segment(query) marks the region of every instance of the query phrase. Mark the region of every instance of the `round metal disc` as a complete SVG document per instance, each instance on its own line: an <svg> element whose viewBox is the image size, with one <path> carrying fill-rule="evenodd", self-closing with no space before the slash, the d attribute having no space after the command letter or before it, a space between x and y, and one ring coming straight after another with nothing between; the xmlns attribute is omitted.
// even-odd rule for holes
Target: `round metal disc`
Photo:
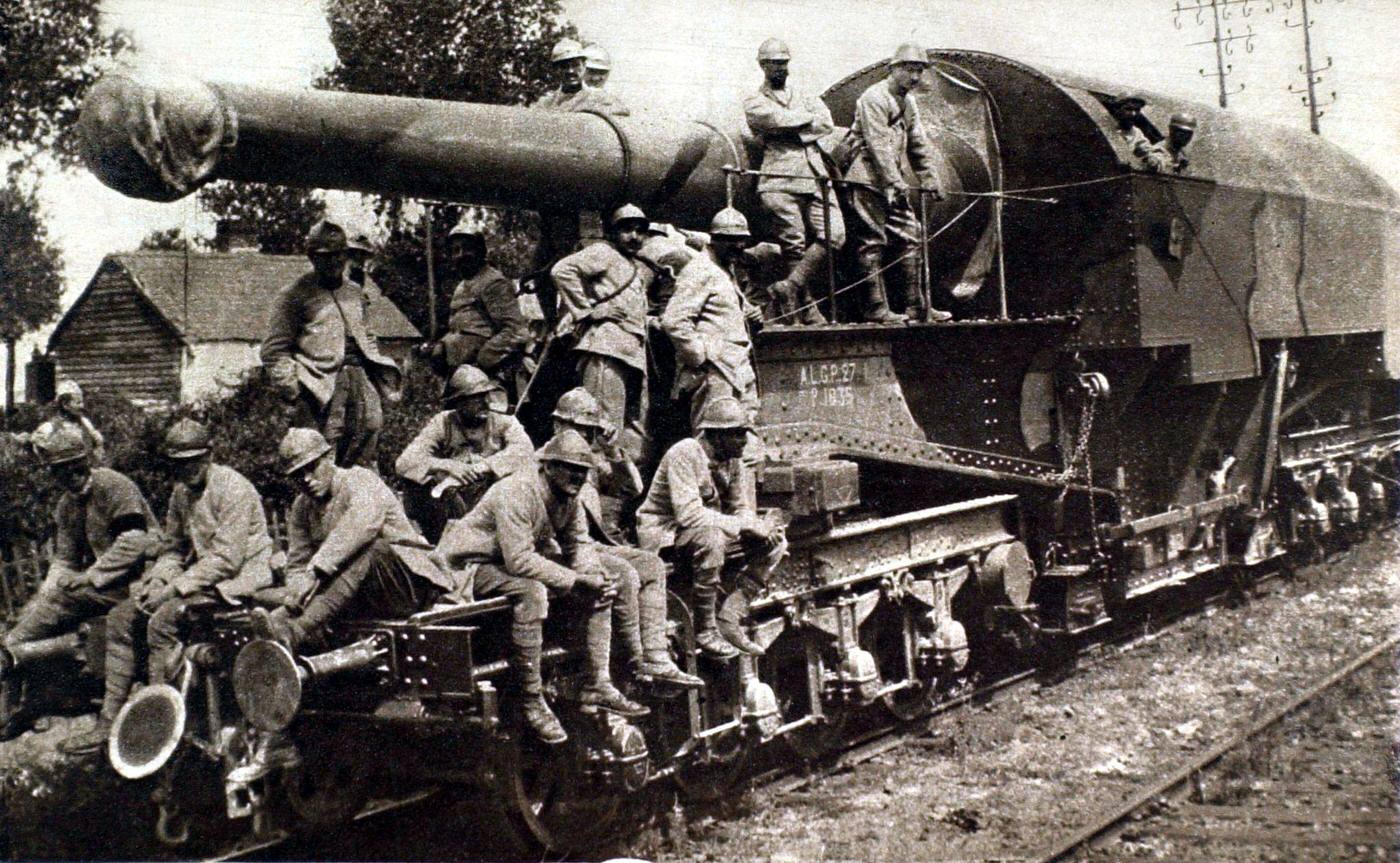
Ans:
<svg viewBox="0 0 1400 863"><path fill-rule="evenodd" d="M171 685L162 684L144 687L122 707L113 723L108 742L109 760L118 774L127 779L138 779L151 775L162 768L179 745L183 735L186 719L185 701L180 692Z"/></svg>
<svg viewBox="0 0 1400 863"><path fill-rule="evenodd" d="M232 679L236 700L244 715L253 726L266 731L281 731L291 724L300 706L303 687L293 654L281 644L267 640L256 640L245 646L239 653L234 664Z"/></svg>
<svg viewBox="0 0 1400 863"><path fill-rule="evenodd" d="M980 580L1012 605L1023 606L1029 601L1031 586L1035 576L1035 569L1026 546L1022 542L1012 541L995 547L988 553L983 565L983 574Z"/></svg>

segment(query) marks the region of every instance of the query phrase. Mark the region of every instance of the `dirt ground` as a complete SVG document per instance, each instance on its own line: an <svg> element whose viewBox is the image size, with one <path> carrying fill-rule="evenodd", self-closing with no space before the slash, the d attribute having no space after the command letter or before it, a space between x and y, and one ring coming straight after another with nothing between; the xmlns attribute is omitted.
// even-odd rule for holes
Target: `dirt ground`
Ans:
<svg viewBox="0 0 1400 863"><path fill-rule="evenodd" d="M1129 798L1140 784L1167 772L1246 725L1280 700L1393 632L1400 619L1400 542L1392 532L1271 588L1267 594L1239 607L1215 610L1124 652L1111 650L1068 679L1029 694L935 718L930 736L778 799L759 791L742 800L738 817L694 821L682 837L642 834L626 849L634 856L666 861L985 861L1025 859Z"/></svg>

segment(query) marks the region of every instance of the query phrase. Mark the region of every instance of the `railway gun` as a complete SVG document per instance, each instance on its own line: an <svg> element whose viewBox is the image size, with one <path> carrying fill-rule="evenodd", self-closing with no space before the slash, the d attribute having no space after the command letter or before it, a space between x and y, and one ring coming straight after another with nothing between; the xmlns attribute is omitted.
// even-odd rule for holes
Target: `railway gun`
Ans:
<svg viewBox="0 0 1400 863"><path fill-rule="evenodd" d="M861 717L913 720L977 664L1024 665L1111 622L1141 600L1209 574L1319 553L1396 514L1400 439L1400 294L1395 289L1400 220L1395 193L1352 157L1316 137L1149 93L1141 129L1152 138L1168 113L1189 108L1201 121L1188 172L1151 174L1134 161L1104 104L1117 86L984 53L940 49L915 96L939 156L941 199L926 202L926 287L956 314L949 323L856 324L838 277L826 298L829 326L767 326L754 338L760 405L756 428L768 453L759 475L759 504L782 513L791 550L764 583L728 584L727 622L766 651L721 664L696 655L689 609L689 574L678 564L671 580L670 639L681 665L708 681L704 691L649 689L652 716L631 722L574 705L577 656L547 649L547 677L571 741L551 750L524 737L511 710L501 599L435 608L406 619L342 624L333 651L304 657L251 637L244 612L198 612L189 621L196 659L183 687L149 687L128 703L112 734L111 759L125 776L159 775L163 840L187 840L196 808L176 780L197 763L216 770L211 808L259 834L348 820L380 791L469 784L527 848L571 851L599 838L629 799L664 784L698 797L723 793L758 752L820 757ZM81 119L88 165L107 184L129 195L171 201L216 178L393 194L477 204L583 212L635 201L652 217L699 228L728 201L755 215L752 142L734 126L656 117L550 113L514 107L193 82L154 83L114 74L91 89ZM850 123L856 97L884 73L874 65L837 82L823 95L839 126ZM301 758L279 774L247 777L253 753L290 738ZM534 436L547 433L547 386L519 411ZM658 441L677 434L661 416L652 429Z"/></svg>

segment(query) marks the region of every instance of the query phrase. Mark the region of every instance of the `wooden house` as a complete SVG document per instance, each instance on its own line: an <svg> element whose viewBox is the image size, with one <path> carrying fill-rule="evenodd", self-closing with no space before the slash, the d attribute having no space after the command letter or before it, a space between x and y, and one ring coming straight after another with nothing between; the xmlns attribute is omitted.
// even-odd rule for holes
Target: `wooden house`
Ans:
<svg viewBox="0 0 1400 863"><path fill-rule="evenodd" d="M48 352L59 378L76 380L87 391L118 393L142 405L167 405L209 397L236 383L247 370L259 364L258 349L265 332L268 312L278 292L311 268L305 257L265 255L247 251L231 252L140 251L107 255L81 295L67 311L48 340ZM378 337L382 349L402 363L421 336L398 307L375 290L367 310L368 330Z"/></svg>

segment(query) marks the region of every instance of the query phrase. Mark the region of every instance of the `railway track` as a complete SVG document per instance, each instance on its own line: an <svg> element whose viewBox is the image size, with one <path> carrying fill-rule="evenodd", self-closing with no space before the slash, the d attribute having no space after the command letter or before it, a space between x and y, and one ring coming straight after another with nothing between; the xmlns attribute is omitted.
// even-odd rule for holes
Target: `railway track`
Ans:
<svg viewBox="0 0 1400 863"><path fill-rule="evenodd" d="M1168 846L1172 859L1217 861L1256 859L1300 860L1312 849L1323 859L1337 859L1338 850L1348 849L1366 858L1400 849L1400 818L1397 814L1393 758L1376 758L1378 736L1382 739L1381 749L1390 750L1389 729L1384 707L1361 718L1363 728L1342 728L1311 742L1283 741L1269 753L1274 763L1289 762L1310 774L1305 781L1282 781L1250 775L1225 776L1223 766L1229 755L1244 754L1287 720L1363 672L1392 657L1400 642L1397 634L1360 654L1234 735L1136 793L1118 809L1067 836L1035 860L1040 863L1076 860L1119 859L1130 855L1113 843ZM1371 691L1372 701L1381 700L1380 692ZM1324 777L1308 765L1321 766Z"/></svg>

